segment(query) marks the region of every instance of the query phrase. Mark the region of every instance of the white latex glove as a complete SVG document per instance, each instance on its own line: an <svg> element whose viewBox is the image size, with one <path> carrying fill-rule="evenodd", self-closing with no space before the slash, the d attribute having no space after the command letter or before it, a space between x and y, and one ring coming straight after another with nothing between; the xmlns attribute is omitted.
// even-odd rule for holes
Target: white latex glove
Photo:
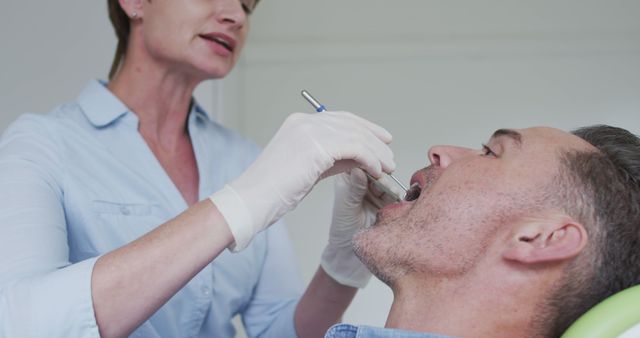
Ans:
<svg viewBox="0 0 640 338"><path fill-rule="evenodd" d="M287 118L279 130L253 164L238 178L210 197L227 222L235 241L229 248L236 252L245 248L256 234L276 221L285 213L291 210L307 195L319 179L360 166L375 177L380 177L383 172L392 172L395 167L392 153L387 144L391 142L392 137L385 129L353 114L346 112L324 112L320 114L294 113Z"/></svg>
<svg viewBox="0 0 640 338"><path fill-rule="evenodd" d="M351 171L337 176L335 182L335 192L333 214L328 243L323 252L321 259L321 265L326 272L339 283L344 285L361 288L365 287L371 276L370 272L353 252L352 239L356 232L362 228L370 226L375 222L377 210L382 206L394 200L376 189L368 180L363 171L359 169L352 169ZM393 192L400 194L399 189L388 186Z"/></svg>

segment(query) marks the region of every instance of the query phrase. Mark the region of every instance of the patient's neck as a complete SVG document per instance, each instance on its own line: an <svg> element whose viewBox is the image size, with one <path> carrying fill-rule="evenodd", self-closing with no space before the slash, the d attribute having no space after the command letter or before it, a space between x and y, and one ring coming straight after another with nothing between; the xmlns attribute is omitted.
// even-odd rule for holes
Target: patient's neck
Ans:
<svg viewBox="0 0 640 338"><path fill-rule="evenodd" d="M533 319L538 308L538 300L544 297L546 287L522 287L515 283L502 283L495 281L486 281L463 278L462 280L432 280L427 282L423 279L414 279L409 277L395 284L393 288L394 300L385 327L421 332L425 332L458 337L520 337L535 336Z"/></svg>

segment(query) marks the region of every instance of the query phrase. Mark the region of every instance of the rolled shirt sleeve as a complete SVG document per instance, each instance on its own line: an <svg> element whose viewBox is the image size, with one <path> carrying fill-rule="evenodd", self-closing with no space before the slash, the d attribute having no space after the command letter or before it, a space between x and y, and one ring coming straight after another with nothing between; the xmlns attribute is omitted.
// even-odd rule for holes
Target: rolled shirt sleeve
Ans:
<svg viewBox="0 0 640 338"><path fill-rule="evenodd" d="M0 337L100 337L94 314L90 286L92 269L97 258L92 258L52 272L18 280L4 285L0 293Z"/></svg>
<svg viewBox="0 0 640 338"><path fill-rule="evenodd" d="M45 124L26 114L4 133L0 146L0 337L99 337L92 304L91 289L91 275L95 258L72 264L69 260L69 252L61 185L63 173L58 149Z"/></svg>

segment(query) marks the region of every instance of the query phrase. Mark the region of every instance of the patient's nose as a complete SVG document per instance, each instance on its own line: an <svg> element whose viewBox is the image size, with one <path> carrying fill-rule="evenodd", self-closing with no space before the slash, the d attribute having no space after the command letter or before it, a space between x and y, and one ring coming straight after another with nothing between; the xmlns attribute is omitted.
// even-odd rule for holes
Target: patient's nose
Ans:
<svg viewBox="0 0 640 338"><path fill-rule="evenodd" d="M429 159L432 165L444 168L448 167L452 163L463 156L467 156L471 154L475 154L474 150L472 149L454 146L434 146L430 148L428 153Z"/></svg>

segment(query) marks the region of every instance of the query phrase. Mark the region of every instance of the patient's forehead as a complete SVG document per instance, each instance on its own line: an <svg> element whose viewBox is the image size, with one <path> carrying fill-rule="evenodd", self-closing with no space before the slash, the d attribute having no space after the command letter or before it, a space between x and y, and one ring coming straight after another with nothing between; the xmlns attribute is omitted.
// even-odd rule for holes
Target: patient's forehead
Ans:
<svg viewBox="0 0 640 338"><path fill-rule="evenodd" d="M587 151L596 151L598 149L583 139L573 134L556 128L548 127L533 127L529 128L514 130L522 135L522 144L530 143L529 146L560 148L571 150L571 149Z"/></svg>

